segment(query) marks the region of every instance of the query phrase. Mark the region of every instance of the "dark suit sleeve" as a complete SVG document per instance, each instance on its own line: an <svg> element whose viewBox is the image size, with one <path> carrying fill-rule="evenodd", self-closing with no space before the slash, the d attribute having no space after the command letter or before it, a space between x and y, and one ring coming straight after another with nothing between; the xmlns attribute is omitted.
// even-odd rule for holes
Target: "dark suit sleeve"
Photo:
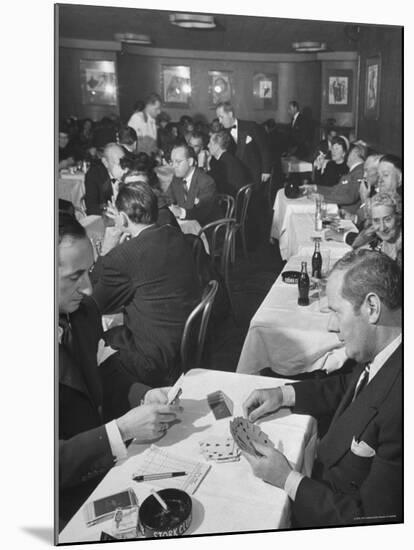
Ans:
<svg viewBox="0 0 414 550"><path fill-rule="evenodd" d="M113 250L105 256L101 256L98 261L100 265L96 266L100 273L99 279L94 288L92 296L98 306L101 314L108 314L120 312L127 303L132 299L134 292L131 279L126 273L122 273L115 267L116 263L113 253Z"/></svg>
<svg viewBox="0 0 414 550"><path fill-rule="evenodd" d="M260 153L261 159L261 172L270 174L272 166L272 156L270 151L266 134L264 129L257 124L255 122L252 128L252 136L256 142Z"/></svg>
<svg viewBox="0 0 414 550"><path fill-rule="evenodd" d="M100 188L98 178L99 173L93 170L89 170L85 177L85 202L87 215L100 215L100 205L102 201L101 198Z"/></svg>
<svg viewBox="0 0 414 550"><path fill-rule="evenodd" d="M346 183L342 183L342 178L337 185L330 187L322 186L318 185L318 193L321 193L326 201L336 203L340 205L351 205L356 203L360 200L359 189L359 184L350 180ZM344 176L345 180L347 179L347 176Z"/></svg>
<svg viewBox="0 0 414 550"><path fill-rule="evenodd" d="M170 200L172 204L177 204L177 199L175 194L175 190L174 181L172 181L168 188L166 193Z"/></svg>
<svg viewBox="0 0 414 550"><path fill-rule="evenodd" d="M59 486L63 489L83 483L95 477L104 473L114 465L114 461L106 431L105 426L101 426L81 433L69 439L59 441Z"/></svg>
<svg viewBox="0 0 414 550"><path fill-rule="evenodd" d="M293 408L293 413L307 414L312 416L317 419L326 416L333 416L344 394L353 374L339 375L329 376L321 380L309 380L297 383L293 385L295 392L295 405Z"/></svg>
<svg viewBox="0 0 414 550"><path fill-rule="evenodd" d="M199 175L198 177L202 178L200 184L198 192L197 191L198 204L186 211L186 219L196 219L200 224L202 226L211 221L210 216L216 203L216 186L214 180L206 174Z"/></svg>

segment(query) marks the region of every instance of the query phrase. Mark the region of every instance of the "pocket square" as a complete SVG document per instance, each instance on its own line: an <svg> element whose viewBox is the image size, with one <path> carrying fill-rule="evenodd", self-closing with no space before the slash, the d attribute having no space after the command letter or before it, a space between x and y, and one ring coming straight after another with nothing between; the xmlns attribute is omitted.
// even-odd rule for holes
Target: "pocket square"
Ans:
<svg viewBox="0 0 414 550"><path fill-rule="evenodd" d="M246 138L245 143L248 144L252 141L252 140L251 136L247 135Z"/></svg>
<svg viewBox="0 0 414 550"><path fill-rule="evenodd" d="M375 450L369 446L366 442L362 441L356 441L354 436L352 441L351 448L351 452L360 457L367 458L371 458L375 456L376 454Z"/></svg>

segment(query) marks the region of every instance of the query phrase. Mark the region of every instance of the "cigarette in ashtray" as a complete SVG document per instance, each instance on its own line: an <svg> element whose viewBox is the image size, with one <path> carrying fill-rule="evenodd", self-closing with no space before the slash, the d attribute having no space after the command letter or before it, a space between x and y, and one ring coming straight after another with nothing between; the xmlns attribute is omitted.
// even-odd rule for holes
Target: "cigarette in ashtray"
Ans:
<svg viewBox="0 0 414 550"><path fill-rule="evenodd" d="M166 503L158 493L153 489L151 489L151 493L154 497L159 503L165 511L169 511L168 507Z"/></svg>

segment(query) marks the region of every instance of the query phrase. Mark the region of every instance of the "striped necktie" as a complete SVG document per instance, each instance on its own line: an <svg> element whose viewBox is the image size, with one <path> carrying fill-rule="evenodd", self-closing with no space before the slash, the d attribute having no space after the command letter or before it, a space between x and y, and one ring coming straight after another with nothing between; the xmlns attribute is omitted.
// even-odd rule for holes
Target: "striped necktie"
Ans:
<svg viewBox="0 0 414 550"><path fill-rule="evenodd" d="M182 182L183 186L183 190L184 200L185 204L187 202L188 192L187 186L187 182L185 178L183 178Z"/></svg>
<svg viewBox="0 0 414 550"><path fill-rule="evenodd" d="M368 383L369 379L370 365L370 363L367 363L357 382L352 400L352 402L354 401Z"/></svg>
<svg viewBox="0 0 414 550"><path fill-rule="evenodd" d="M73 352L73 339L72 328L69 319L68 315L61 315L59 318L59 326L63 329L61 340L61 344L66 347L69 352Z"/></svg>

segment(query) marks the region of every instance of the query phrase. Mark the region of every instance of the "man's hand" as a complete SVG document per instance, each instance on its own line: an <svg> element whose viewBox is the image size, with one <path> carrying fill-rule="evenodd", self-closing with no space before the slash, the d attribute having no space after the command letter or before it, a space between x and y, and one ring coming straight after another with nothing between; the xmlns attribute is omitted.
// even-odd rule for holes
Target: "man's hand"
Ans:
<svg viewBox="0 0 414 550"><path fill-rule="evenodd" d="M268 181L270 179L271 175L270 173L262 173L261 175L261 179L262 183L264 183Z"/></svg>
<svg viewBox="0 0 414 550"><path fill-rule="evenodd" d="M332 241L343 242L344 240L344 230L339 230L341 229L335 230L329 229L325 231L325 240L327 241L334 240Z"/></svg>
<svg viewBox="0 0 414 550"><path fill-rule="evenodd" d="M168 429L171 423L176 420L177 414L180 410L179 406L169 405L163 405L152 404L148 405L143 405L132 409L123 416L116 420L122 438L124 442L134 438L138 441L145 441L158 438L164 434Z"/></svg>
<svg viewBox="0 0 414 550"><path fill-rule="evenodd" d="M280 388L274 388L272 389L268 389L254 390L249 396L243 404L243 413L251 422L255 422L260 417L278 410L283 404L283 395Z"/></svg>
<svg viewBox="0 0 414 550"><path fill-rule="evenodd" d="M168 392L171 387L165 387L161 388L156 388L148 390L144 397L144 405L153 404L158 404L162 405L167 404L168 400Z"/></svg>
<svg viewBox="0 0 414 550"><path fill-rule="evenodd" d="M243 455L250 464L255 475L265 481L279 488L283 489L287 478L292 469L286 458L282 453L275 449L270 448L256 442L252 445L264 456L260 457L254 457L244 452Z"/></svg>

